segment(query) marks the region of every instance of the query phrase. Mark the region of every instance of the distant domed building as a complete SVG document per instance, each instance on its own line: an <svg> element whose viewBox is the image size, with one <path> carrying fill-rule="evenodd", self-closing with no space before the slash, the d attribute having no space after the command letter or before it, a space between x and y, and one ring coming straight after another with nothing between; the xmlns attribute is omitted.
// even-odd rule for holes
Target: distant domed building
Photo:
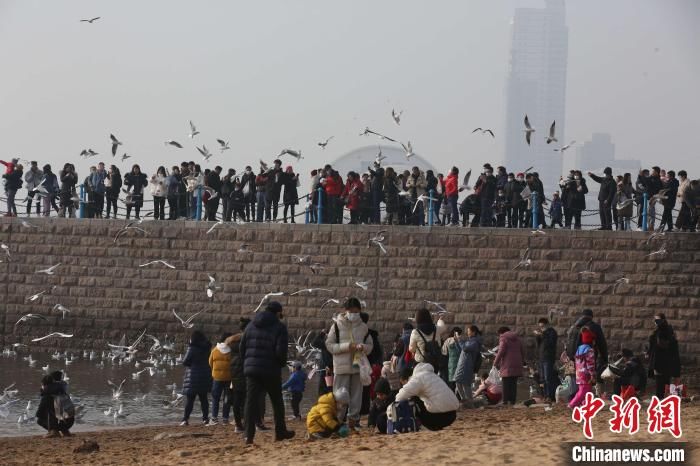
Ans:
<svg viewBox="0 0 700 466"><path fill-rule="evenodd" d="M331 162L332 167L344 178L349 171L354 171L360 173L364 173L368 171L368 167L371 167L379 151L380 146L374 145L369 145L351 151ZM394 146L381 145L382 156L387 157L381 161L381 167L392 167L399 174L405 170L410 170L414 166L418 166L421 171L433 170L437 177L437 172L432 164L419 155L416 154L407 160L404 152L402 148Z"/></svg>

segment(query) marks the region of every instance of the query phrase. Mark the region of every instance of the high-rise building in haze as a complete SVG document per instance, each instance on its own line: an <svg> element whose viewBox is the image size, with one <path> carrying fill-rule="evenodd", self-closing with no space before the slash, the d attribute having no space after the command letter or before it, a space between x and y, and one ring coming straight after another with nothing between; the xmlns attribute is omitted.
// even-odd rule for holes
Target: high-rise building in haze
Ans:
<svg viewBox="0 0 700 466"><path fill-rule="evenodd" d="M626 172L630 172L634 180L641 167L641 161L633 159L617 159L615 153L615 144L612 142L611 135L606 133L593 133L590 141L585 141L576 148L576 167L585 173L591 171L599 175L602 173L605 167L611 167L615 176Z"/></svg>
<svg viewBox="0 0 700 466"><path fill-rule="evenodd" d="M562 153L552 150L565 144L565 113L568 43L568 30L565 20L565 0L545 0L545 8L517 8L512 22L512 40L509 73L506 86L506 122L504 163L508 170L515 173L531 166L539 174L547 193L556 189L562 170ZM527 145L523 130L525 113L536 132L532 134L531 145ZM546 144L545 139L552 121L556 121L558 143Z"/></svg>

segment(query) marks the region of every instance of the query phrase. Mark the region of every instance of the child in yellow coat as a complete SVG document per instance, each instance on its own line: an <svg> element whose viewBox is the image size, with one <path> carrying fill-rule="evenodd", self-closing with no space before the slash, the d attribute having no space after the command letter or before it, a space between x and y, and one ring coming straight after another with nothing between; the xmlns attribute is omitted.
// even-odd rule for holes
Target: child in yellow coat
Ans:
<svg viewBox="0 0 700 466"><path fill-rule="evenodd" d="M349 402L349 392L343 386L334 392L330 392L323 395L319 398L317 404L313 406L307 415L306 421L309 439L316 439L329 438L334 432L342 433L341 424L339 420L339 414L343 413Z"/></svg>

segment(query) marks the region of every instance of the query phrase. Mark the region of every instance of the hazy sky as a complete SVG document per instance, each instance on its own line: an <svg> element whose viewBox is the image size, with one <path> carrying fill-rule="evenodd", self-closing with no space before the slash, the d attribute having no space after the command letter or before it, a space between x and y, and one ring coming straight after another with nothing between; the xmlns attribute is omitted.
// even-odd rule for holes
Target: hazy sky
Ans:
<svg viewBox="0 0 700 466"><path fill-rule="evenodd" d="M305 158L295 167L305 171L375 140L357 136L366 125L412 143L416 152L434 161L435 167L447 169L454 163L464 169L502 160L506 80L509 56L509 26L515 7L543 7L543 0L444 0L437 2L410 0L276 0L272 1L90 0L0 0L0 158L20 157L59 165L72 160L81 174L100 159L110 164L109 133L115 132L132 158L119 165L123 170L138 161L149 175L157 164L171 165L186 160L202 160L186 135L191 118L202 132L194 141L216 150L215 137L230 140L232 149L211 159L209 166L237 167L272 159L284 146L302 150ZM700 177L700 159L696 136L700 135L700 52L700 2L689 0L590 0L566 2L569 45L566 139L589 140L592 132L611 132L619 158L640 158L643 164L687 169L692 177ZM476 125L493 128L498 139L469 134ZM390 118L392 106L405 110L400 129ZM89 146L101 155L86 162L77 155ZM186 144L183 150L164 147L166 138ZM324 153L315 142L335 135ZM79 23L79 18L103 17L93 24Z"/></svg>

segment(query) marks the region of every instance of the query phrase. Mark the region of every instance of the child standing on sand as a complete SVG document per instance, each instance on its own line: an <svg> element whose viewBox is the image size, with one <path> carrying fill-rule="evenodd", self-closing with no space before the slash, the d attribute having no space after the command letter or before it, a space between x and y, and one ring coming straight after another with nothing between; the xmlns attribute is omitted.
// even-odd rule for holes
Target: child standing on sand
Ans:
<svg viewBox="0 0 700 466"><path fill-rule="evenodd" d="M290 420L301 420L300 405L305 387L306 380L307 376L305 372L303 371L301 362L295 361L293 364L293 371L286 383L282 384L282 389L291 392L292 398L291 400L293 415Z"/></svg>
<svg viewBox="0 0 700 466"><path fill-rule="evenodd" d="M581 330L581 343L578 348L575 355L576 382L578 386L578 390L568 406L572 408L579 406L584 402L586 394L593 391L592 388L596 382L596 377L595 352L593 346L595 342L595 333L586 327Z"/></svg>
<svg viewBox="0 0 700 466"><path fill-rule="evenodd" d="M228 424L232 399L230 387L231 381L231 371L230 367L231 355L231 348L224 342L233 334L225 332L210 354L209 359L209 365L211 369L213 381L212 386L212 417L207 425L216 425L218 422L219 402L223 396L223 402L222 415L224 424Z"/></svg>

